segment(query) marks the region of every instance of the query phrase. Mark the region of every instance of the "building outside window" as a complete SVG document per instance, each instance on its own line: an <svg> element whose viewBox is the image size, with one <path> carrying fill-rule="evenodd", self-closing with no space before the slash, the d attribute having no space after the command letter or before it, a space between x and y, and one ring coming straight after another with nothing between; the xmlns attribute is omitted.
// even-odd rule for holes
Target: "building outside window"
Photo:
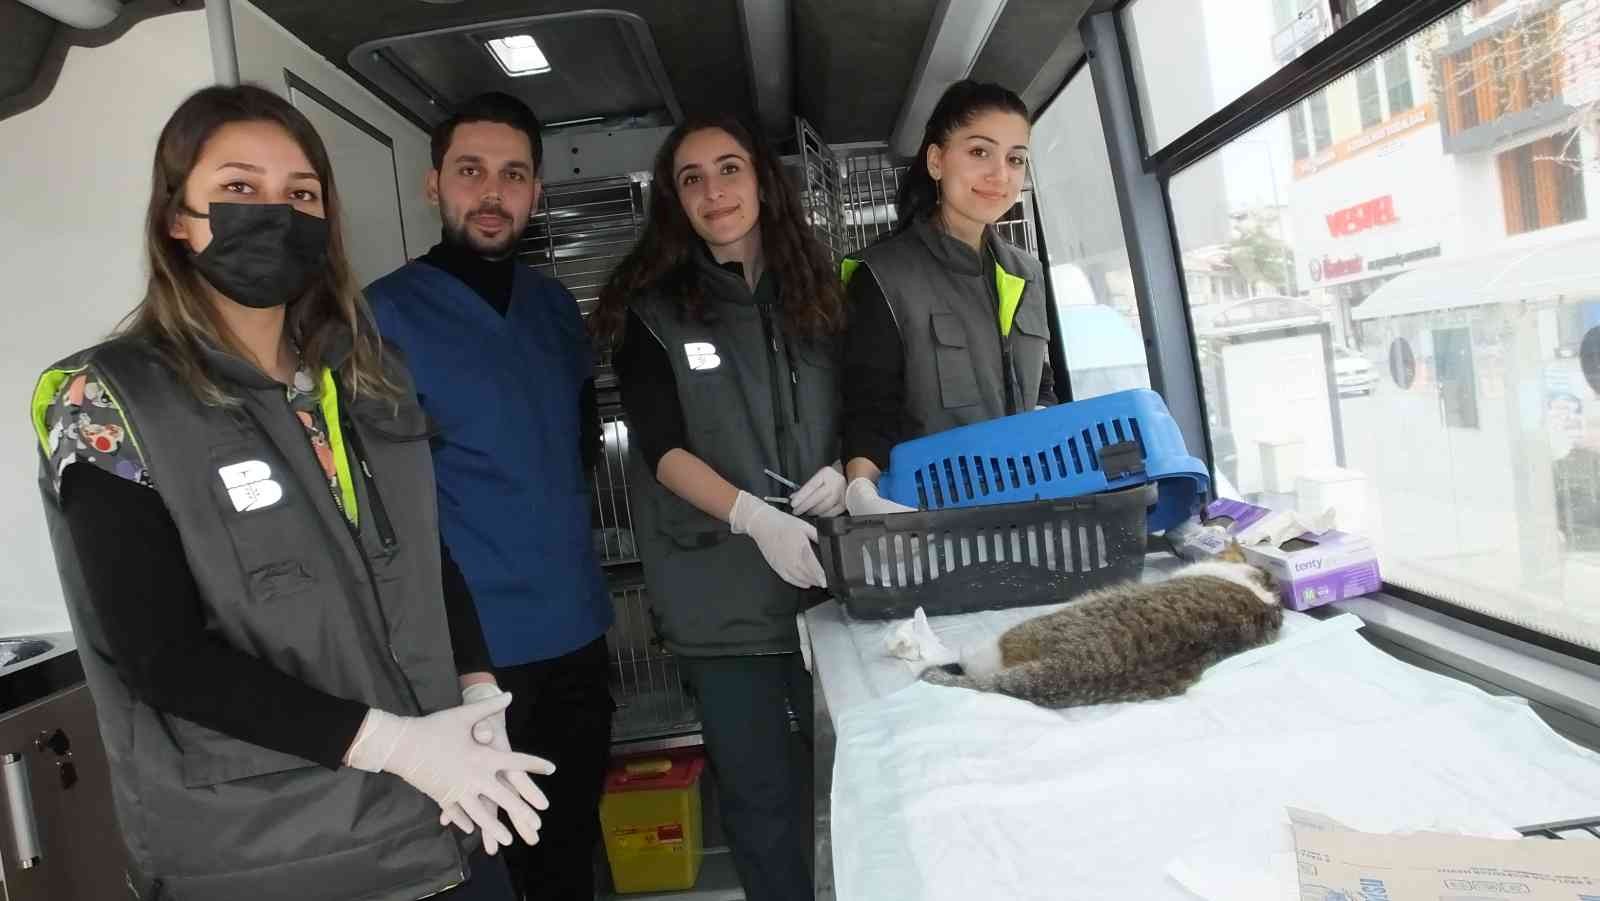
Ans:
<svg viewBox="0 0 1600 901"><path fill-rule="evenodd" d="M1319 153L1332 144L1332 130L1327 97L1325 93L1320 92L1311 97L1308 102L1311 118L1314 149Z"/></svg>
<svg viewBox="0 0 1600 901"><path fill-rule="evenodd" d="M1370 128L1380 123L1384 119L1383 106L1384 99L1379 77L1378 63L1374 61L1367 64L1357 71L1356 81L1359 98L1360 121L1363 128Z"/></svg>
<svg viewBox="0 0 1600 901"><path fill-rule="evenodd" d="M1383 71L1388 103L1388 115L1393 116L1410 109L1415 105L1411 83L1410 60L1403 50L1392 51L1384 56Z"/></svg>
<svg viewBox="0 0 1600 901"><path fill-rule="evenodd" d="M1374 536L1388 582L1600 650L1600 419L1600 220L1591 214L1600 202L1600 0L1464 0L1454 12L1171 178L1169 184L1220 491L1313 516L1332 506L1340 524ZM1207 34L1212 84L1226 84L1229 71L1279 57L1286 16L1314 7L1262 0L1224 5L1137 0L1130 10L1145 28ZM1187 69L1140 64L1139 78L1161 98L1181 92ZM1215 215L1217 170L1230 226L1224 235L1198 227ZM1227 297L1233 278L1249 285L1250 298Z"/></svg>
<svg viewBox="0 0 1600 901"><path fill-rule="evenodd" d="M1305 121L1305 110L1304 105L1300 103L1287 112L1287 116L1290 128L1292 145L1293 159L1297 161L1307 159L1311 154L1310 141Z"/></svg>
<svg viewBox="0 0 1600 901"><path fill-rule="evenodd" d="M1502 152L1497 157L1507 234L1519 234L1587 219L1586 185L1583 168L1564 164L1561 160L1582 140L1577 130L1569 130Z"/></svg>

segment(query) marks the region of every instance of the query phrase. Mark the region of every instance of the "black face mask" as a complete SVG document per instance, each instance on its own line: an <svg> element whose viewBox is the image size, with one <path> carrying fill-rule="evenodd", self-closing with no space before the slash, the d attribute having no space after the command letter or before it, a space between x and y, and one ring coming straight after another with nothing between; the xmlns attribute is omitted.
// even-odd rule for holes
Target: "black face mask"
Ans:
<svg viewBox="0 0 1600 901"><path fill-rule="evenodd" d="M329 232L327 220L299 212L289 204L212 203L207 216L184 207L184 212L191 217L209 219L213 239L203 252L191 256L195 268L221 293L246 307L267 308L284 305L298 299L325 266Z"/></svg>

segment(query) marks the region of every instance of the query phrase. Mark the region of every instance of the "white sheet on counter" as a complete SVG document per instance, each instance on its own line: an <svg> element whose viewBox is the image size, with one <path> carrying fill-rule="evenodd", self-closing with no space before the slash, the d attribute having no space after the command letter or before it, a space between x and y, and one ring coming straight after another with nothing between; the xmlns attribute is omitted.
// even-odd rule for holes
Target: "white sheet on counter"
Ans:
<svg viewBox="0 0 1600 901"><path fill-rule="evenodd" d="M908 665L883 654L884 623L848 623L837 606L829 603L807 615L814 657L838 739L832 798L834 871L839 901L887 899L1195 899L1167 870L1197 879L1196 889L1227 892L1212 881L1220 868L1198 865L1206 856L1259 863L1258 871L1240 871L1239 898L1248 879L1270 879L1273 853L1281 848L1286 805L1317 810L1361 828L1497 831L1511 825L1600 815L1600 757L1557 737L1522 701L1493 697L1465 684L1403 664L1369 645L1357 632L1359 620L1347 615L1324 621L1289 613L1278 642L1217 664L1182 698L1051 712L1014 699L922 684ZM939 638L956 648L1042 612L1039 608L932 619Z"/></svg>

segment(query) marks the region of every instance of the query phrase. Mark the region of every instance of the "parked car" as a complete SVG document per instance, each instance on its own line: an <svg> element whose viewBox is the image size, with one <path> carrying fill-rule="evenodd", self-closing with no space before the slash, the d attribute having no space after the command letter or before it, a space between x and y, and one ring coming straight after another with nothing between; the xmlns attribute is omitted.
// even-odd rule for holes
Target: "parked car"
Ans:
<svg viewBox="0 0 1600 901"><path fill-rule="evenodd" d="M1342 396L1369 395L1374 392L1377 381L1377 374L1371 362L1361 354L1342 346L1334 346L1334 372L1338 394Z"/></svg>

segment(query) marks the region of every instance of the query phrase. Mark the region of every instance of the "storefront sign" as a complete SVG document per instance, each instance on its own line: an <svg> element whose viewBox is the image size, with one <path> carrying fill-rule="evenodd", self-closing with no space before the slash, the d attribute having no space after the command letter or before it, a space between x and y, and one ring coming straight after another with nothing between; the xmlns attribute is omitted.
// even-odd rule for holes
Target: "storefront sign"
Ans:
<svg viewBox="0 0 1600 901"><path fill-rule="evenodd" d="M1442 253L1441 245L1436 244L1429 247L1372 260L1369 264L1370 270L1375 271L1396 267L1407 266L1420 261L1439 257Z"/></svg>
<svg viewBox="0 0 1600 901"><path fill-rule="evenodd" d="M1330 214L1326 218L1330 235L1336 238L1354 235L1372 228L1394 224L1399 221L1394 208L1394 200L1392 195L1384 195Z"/></svg>
<svg viewBox="0 0 1600 901"><path fill-rule="evenodd" d="M1309 262L1311 278L1315 282L1321 282L1325 279L1331 280L1360 274L1364 271L1365 265L1363 257L1357 255L1349 258L1337 259L1325 256L1321 259L1313 258Z"/></svg>
<svg viewBox="0 0 1600 901"><path fill-rule="evenodd" d="M1309 158L1295 161L1294 174L1296 179L1306 178L1325 168L1355 157L1436 121L1436 109L1433 103L1426 103L1337 144Z"/></svg>

